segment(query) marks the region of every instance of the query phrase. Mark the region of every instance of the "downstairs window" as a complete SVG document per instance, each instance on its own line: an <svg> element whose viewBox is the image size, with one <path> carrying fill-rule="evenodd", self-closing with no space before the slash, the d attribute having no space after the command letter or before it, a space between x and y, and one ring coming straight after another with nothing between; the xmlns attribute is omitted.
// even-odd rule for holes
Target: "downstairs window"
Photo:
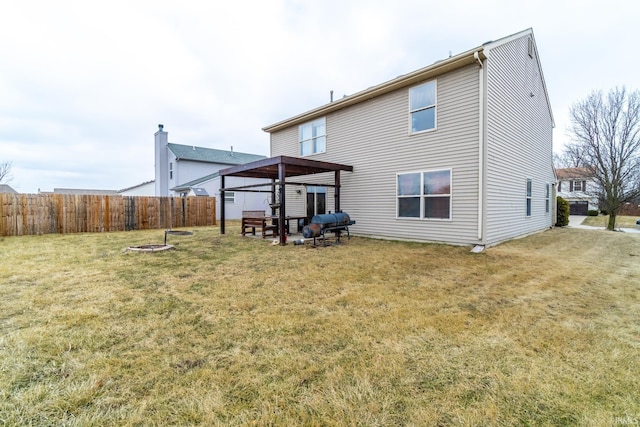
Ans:
<svg viewBox="0 0 640 427"><path fill-rule="evenodd" d="M443 170L427 171L397 174L397 217L402 218L439 219L451 219L451 179L452 171L449 169Z"/></svg>

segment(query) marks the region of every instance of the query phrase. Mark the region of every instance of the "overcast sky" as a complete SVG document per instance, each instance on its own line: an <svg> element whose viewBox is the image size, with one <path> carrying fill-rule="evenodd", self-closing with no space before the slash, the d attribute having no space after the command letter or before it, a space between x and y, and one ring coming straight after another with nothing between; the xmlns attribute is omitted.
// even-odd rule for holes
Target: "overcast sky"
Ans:
<svg viewBox="0 0 640 427"><path fill-rule="evenodd" d="M269 155L269 137L260 128L327 103L332 89L336 98L359 91L453 55L531 27L534 32L555 118L554 145L557 152L567 140L569 106L595 89L608 90L617 85L640 90L637 23L640 18L640 2L629 1L517 1L341 0L149 1L145 0L75 1L4 1L0 15L0 162L13 161L12 187L25 194L62 188L123 189L154 178L153 135L161 122L173 143Z"/></svg>

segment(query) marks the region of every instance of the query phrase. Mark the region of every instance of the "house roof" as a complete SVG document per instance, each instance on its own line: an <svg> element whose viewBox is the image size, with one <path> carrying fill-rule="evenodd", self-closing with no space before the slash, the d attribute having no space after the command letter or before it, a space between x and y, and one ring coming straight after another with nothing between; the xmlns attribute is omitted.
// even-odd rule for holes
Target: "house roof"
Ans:
<svg viewBox="0 0 640 427"><path fill-rule="evenodd" d="M155 180L151 180L132 186L123 189L117 190L118 193L122 193L123 192L128 191L144 186L155 182Z"/></svg>
<svg viewBox="0 0 640 427"><path fill-rule="evenodd" d="M58 188L54 188L53 193L55 194L78 195L120 195L116 190L108 190L86 189L78 189Z"/></svg>
<svg viewBox="0 0 640 427"><path fill-rule="evenodd" d="M579 167L575 168L564 168L556 169L556 172L558 180L561 181L575 179L582 179L589 178L593 176L593 174L589 167Z"/></svg>
<svg viewBox="0 0 640 427"><path fill-rule="evenodd" d="M176 186L170 189L172 191L181 191L188 190L203 183L211 180L219 176L218 172L213 173L196 179Z"/></svg>
<svg viewBox="0 0 640 427"><path fill-rule="evenodd" d="M13 194L17 194L17 191L7 184L0 184L0 193L6 193Z"/></svg>
<svg viewBox="0 0 640 427"><path fill-rule="evenodd" d="M402 88L416 84L481 60L485 60L489 55L490 50L516 39L528 35L533 38L533 30L531 28L497 40L485 43L482 45L446 59L438 61L430 65L369 88L338 100L329 103L309 111L265 127L261 130L269 133L281 130L290 126L297 125L345 108L371 99ZM540 73L552 123L553 119L551 111L551 106L541 69Z"/></svg>
<svg viewBox="0 0 640 427"><path fill-rule="evenodd" d="M209 196L208 191L207 193L206 189L199 187L195 187L190 190L197 196Z"/></svg>
<svg viewBox="0 0 640 427"><path fill-rule="evenodd" d="M187 160L201 162L231 165L242 164L266 158L266 156L231 151L184 145L169 143L166 146L171 150L178 160Z"/></svg>

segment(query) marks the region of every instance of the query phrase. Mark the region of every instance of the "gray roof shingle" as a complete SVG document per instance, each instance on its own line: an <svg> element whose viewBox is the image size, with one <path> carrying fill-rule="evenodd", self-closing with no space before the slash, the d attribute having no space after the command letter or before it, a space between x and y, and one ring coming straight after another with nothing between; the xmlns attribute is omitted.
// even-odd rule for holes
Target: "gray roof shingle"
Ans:
<svg viewBox="0 0 640 427"><path fill-rule="evenodd" d="M17 193L17 191L7 184L0 184L0 193L4 193L15 194Z"/></svg>
<svg viewBox="0 0 640 427"><path fill-rule="evenodd" d="M182 145L178 144L168 143L168 147L178 160L187 160L201 162L235 165L243 164L266 158L266 156L229 151L193 146Z"/></svg>

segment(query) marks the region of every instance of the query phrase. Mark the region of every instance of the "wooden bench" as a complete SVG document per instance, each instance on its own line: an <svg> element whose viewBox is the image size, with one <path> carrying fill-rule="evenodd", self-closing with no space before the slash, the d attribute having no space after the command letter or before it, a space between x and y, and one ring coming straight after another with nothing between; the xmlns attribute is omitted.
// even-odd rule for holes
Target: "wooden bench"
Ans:
<svg viewBox="0 0 640 427"><path fill-rule="evenodd" d="M272 224L272 218L267 216L266 215L265 211L242 211L242 236L246 236L247 229L251 229L251 234L256 235L256 228L261 228L262 238L266 238L268 236L278 236L278 229L277 225Z"/></svg>

